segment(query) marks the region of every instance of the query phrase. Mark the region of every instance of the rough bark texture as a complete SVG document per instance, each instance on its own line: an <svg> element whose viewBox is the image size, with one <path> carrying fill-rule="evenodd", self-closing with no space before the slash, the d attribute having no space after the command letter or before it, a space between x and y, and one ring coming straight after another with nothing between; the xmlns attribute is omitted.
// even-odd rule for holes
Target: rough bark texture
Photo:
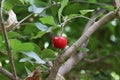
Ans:
<svg viewBox="0 0 120 80"><path fill-rule="evenodd" d="M64 58L65 59L69 57L76 52L79 47L93 34L96 30L105 24L109 22L115 18L116 16L114 12L110 12L104 16L102 17L104 18L102 18L93 24L80 38L69 48L61 55L59 56L59 60L60 62L64 62ZM57 69L59 69L60 65L60 63L58 67L57 63L58 65L57 58L56 61L55 60L53 68L57 68L56 69L52 69L48 78L46 79L49 80L55 80L56 76L56 75L58 71ZM57 65L57 67L54 66Z"/></svg>

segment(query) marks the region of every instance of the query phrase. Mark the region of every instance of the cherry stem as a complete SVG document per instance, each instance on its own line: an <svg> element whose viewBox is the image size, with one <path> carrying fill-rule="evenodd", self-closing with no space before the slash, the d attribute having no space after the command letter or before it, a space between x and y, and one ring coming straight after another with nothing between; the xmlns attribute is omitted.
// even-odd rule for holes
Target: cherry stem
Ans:
<svg viewBox="0 0 120 80"><path fill-rule="evenodd" d="M61 25L61 30L60 35L61 37L64 31L64 28L67 23L67 20L65 20Z"/></svg>
<svg viewBox="0 0 120 80"><path fill-rule="evenodd" d="M61 30L60 35L61 37L64 30L64 26L61 26Z"/></svg>
<svg viewBox="0 0 120 80"><path fill-rule="evenodd" d="M60 36L62 36L63 31L64 33L64 28L69 21L68 17L65 17L64 21L61 25L61 31Z"/></svg>
<svg viewBox="0 0 120 80"><path fill-rule="evenodd" d="M62 51L62 49L59 49L58 51L59 55Z"/></svg>

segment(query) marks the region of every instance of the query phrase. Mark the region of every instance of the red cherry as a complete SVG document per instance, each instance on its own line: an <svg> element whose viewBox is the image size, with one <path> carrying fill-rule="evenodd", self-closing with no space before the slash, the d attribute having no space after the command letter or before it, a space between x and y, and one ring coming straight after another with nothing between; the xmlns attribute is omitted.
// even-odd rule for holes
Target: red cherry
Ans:
<svg viewBox="0 0 120 80"><path fill-rule="evenodd" d="M59 36L54 37L52 39L52 43L55 48L57 48L62 49L66 47L67 43L67 39L65 37Z"/></svg>

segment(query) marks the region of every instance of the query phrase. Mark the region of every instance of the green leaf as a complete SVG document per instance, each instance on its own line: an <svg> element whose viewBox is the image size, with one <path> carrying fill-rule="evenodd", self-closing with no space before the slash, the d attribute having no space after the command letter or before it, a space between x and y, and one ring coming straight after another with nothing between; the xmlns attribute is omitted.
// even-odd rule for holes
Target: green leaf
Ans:
<svg viewBox="0 0 120 80"><path fill-rule="evenodd" d="M35 52L31 51L32 52L21 52L24 54L29 57L34 59L35 61L36 59L36 63L41 64L45 64L45 60L44 62Z"/></svg>
<svg viewBox="0 0 120 80"><path fill-rule="evenodd" d="M36 53L40 53L41 52L39 48L36 44L32 43L20 43L22 42L16 39L9 39L10 45L13 51L15 52L28 51L35 51Z"/></svg>
<svg viewBox="0 0 120 80"><path fill-rule="evenodd" d="M34 51L35 49L35 45L34 47L33 43L23 43L20 45L20 48L21 46L20 51Z"/></svg>
<svg viewBox="0 0 120 80"><path fill-rule="evenodd" d="M24 28L23 33L26 34L30 34L28 35L35 33L37 33L39 31L35 24L36 23L31 23L29 24Z"/></svg>
<svg viewBox="0 0 120 80"><path fill-rule="evenodd" d="M12 9L13 6L10 0L6 0L4 3L4 7L7 11L8 10Z"/></svg>
<svg viewBox="0 0 120 80"><path fill-rule="evenodd" d="M96 3L98 1L94 0L90 0L88 1Z"/></svg>
<svg viewBox="0 0 120 80"><path fill-rule="evenodd" d="M39 53L37 54L41 53L40 47L36 44L35 43L31 43L34 47L34 52Z"/></svg>
<svg viewBox="0 0 120 80"><path fill-rule="evenodd" d="M58 14L59 22L61 22L61 18L62 12L65 6L67 6L67 5L69 1L70 0L62 0L60 9L58 10Z"/></svg>
<svg viewBox="0 0 120 80"><path fill-rule="evenodd" d="M26 0L32 5L41 6L45 6L46 4L47 3L40 0Z"/></svg>
<svg viewBox="0 0 120 80"><path fill-rule="evenodd" d="M38 19L44 24L48 24L54 26L56 26L56 24L53 17L52 16L49 16L45 17Z"/></svg>
<svg viewBox="0 0 120 80"><path fill-rule="evenodd" d="M31 60L33 59L30 57L26 57L21 59L20 58L19 62L28 62L32 64L33 66L35 62Z"/></svg>
<svg viewBox="0 0 120 80"><path fill-rule="evenodd" d="M47 31L49 28L45 25L42 24L38 22L37 21L36 26L37 28L42 31Z"/></svg>
<svg viewBox="0 0 120 80"><path fill-rule="evenodd" d="M23 5L25 2L25 0L20 0L20 1Z"/></svg>
<svg viewBox="0 0 120 80"><path fill-rule="evenodd" d="M28 75L32 73L29 69L25 66L26 71Z"/></svg>
<svg viewBox="0 0 120 80"><path fill-rule="evenodd" d="M111 76L112 76L114 80L119 80L120 79L120 75L114 72L111 72Z"/></svg>
<svg viewBox="0 0 120 80"><path fill-rule="evenodd" d="M32 58L28 57L24 58L23 58L18 61L21 62L28 62L32 64L33 65L34 65L34 61L32 61Z"/></svg>
<svg viewBox="0 0 120 80"><path fill-rule="evenodd" d="M36 5L33 5L29 7L28 10L29 12L33 12L39 14L37 13L41 13L44 9L45 8L41 8L34 6Z"/></svg>
<svg viewBox="0 0 120 80"><path fill-rule="evenodd" d="M55 52L53 50L49 49L44 49L42 52L41 57L44 58L54 58L55 56Z"/></svg>
<svg viewBox="0 0 120 80"><path fill-rule="evenodd" d="M8 32L8 37L10 38L14 38L18 37L18 38L22 37L22 35L16 32Z"/></svg>
<svg viewBox="0 0 120 80"><path fill-rule="evenodd" d="M40 38L47 32L41 31L39 31L36 36L34 36L30 39L35 39Z"/></svg>
<svg viewBox="0 0 120 80"><path fill-rule="evenodd" d="M73 4L69 4L64 10L64 14L67 15L74 14L78 14L81 6L80 5L79 3L75 3Z"/></svg>
<svg viewBox="0 0 120 80"><path fill-rule="evenodd" d="M114 6L112 5L108 5L110 6L103 6L109 10L114 10Z"/></svg>
<svg viewBox="0 0 120 80"><path fill-rule="evenodd" d="M89 12L93 12L95 10L80 10L81 15L84 15L88 13Z"/></svg>
<svg viewBox="0 0 120 80"><path fill-rule="evenodd" d="M41 52L39 46L33 43L29 43L31 42L27 43L22 43L20 46L20 48L19 52L23 51L28 52L29 51L33 51L37 53L40 53Z"/></svg>
<svg viewBox="0 0 120 80"><path fill-rule="evenodd" d="M0 48L3 44L3 39L1 35L0 38Z"/></svg>
<svg viewBox="0 0 120 80"><path fill-rule="evenodd" d="M29 57L26 57L21 59L20 58L19 62L26 62L31 60L33 58Z"/></svg>
<svg viewBox="0 0 120 80"><path fill-rule="evenodd" d="M28 5L29 1L30 0L19 0L23 5L27 3Z"/></svg>
<svg viewBox="0 0 120 80"><path fill-rule="evenodd" d="M35 0L28 0L31 5L33 5L35 2Z"/></svg>
<svg viewBox="0 0 120 80"><path fill-rule="evenodd" d="M20 41L16 39L9 39L10 45L10 46L14 52L16 52L20 51L20 50L21 46L20 48L21 44L21 41Z"/></svg>
<svg viewBox="0 0 120 80"><path fill-rule="evenodd" d="M112 34L115 34L115 26L111 24L114 20L112 22L107 24L109 27L108 28Z"/></svg>

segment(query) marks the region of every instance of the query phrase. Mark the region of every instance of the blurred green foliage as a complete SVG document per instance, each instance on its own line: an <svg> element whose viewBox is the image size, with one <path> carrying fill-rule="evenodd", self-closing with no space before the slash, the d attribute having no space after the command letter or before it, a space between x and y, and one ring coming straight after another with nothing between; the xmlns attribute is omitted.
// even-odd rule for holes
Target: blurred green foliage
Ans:
<svg viewBox="0 0 120 80"><path fill-rule="evenodd" d="M50 35L46 35L50 33L54 35L59 35L61 30L60 24L61 26L62 22L64 22L65 18L72 15L73 17L77 15L81 15L89 18L96 13L98 9L104 9L108 11L110 11L114 10L113 3L112 5L112 0L87 0L83 1L79 0L5 0L4 7L4 15L6 15L7 11L11 9L15 12L19 21L24 18L28 15L32 13L35 13L21 24L19 28L15 29L8 33L9 40L11 48L14 58L15 62L15 66L17 70L18 75L22 78L24 78L27 74L27 69L31 71L35 68L35 67L40 66L43 72L48 69L48 66L44 64L37 63L35 59L35 56L31 57L24 54L22 53L26 52L30 53L31 51L35 52L33 53L42 60L46 61L51 60L52 62L55 58L58 52L58 50L53 48ZM93 63L82 61L72 69L69 73L64 76L67 77L67 80L76 80L77 77L79 80L119 80L120 78L120 68L119 70L120 62L120 31L120 23L119 19L116 19L103 26L93 34L90 38L89 43L87 47L89 50L88 55L85 57L92 60L101 57L103 57L103 59L97 62ZM83 30L85 26L89 20L82 17L81 17L71 20L65 27L64 32L63 34L67 36L68 42L68 46L71 46L82 34ZM8 60L7 53L4 42L4 39L2 34L0 34L0 62L4 68L5 68L10 71L10 68ZM0 78L4 80L9 80L6 77L1 74L0 73ZM41 75L45 77L44 73ZM101 18L104 14L100 16ZM117 75L117 79L116 78Z"/></svg>

